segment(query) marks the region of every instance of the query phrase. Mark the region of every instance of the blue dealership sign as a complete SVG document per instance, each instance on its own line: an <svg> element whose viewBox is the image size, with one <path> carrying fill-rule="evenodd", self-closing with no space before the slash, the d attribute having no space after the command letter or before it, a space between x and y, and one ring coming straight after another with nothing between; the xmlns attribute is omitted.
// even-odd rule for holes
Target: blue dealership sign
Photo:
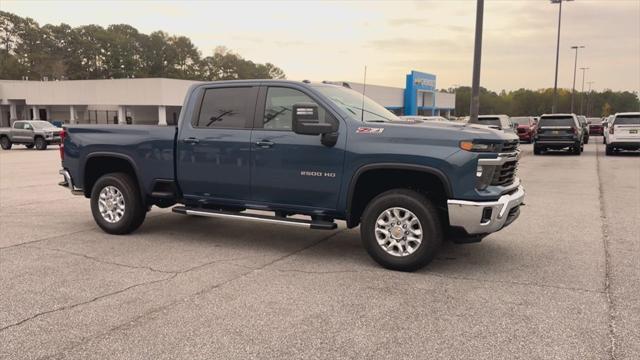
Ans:
<svg viewBox="0 0 640 360"><path fill-rule="evenodd" d="M436 88L436 75L415 71L411 71L411 73L406 76L406 84L404 98L404 115L417 115L417 108L418 92L435 92ZM433 111L434 104L429 105L423 104L424 107L431 107Z"/></svg>

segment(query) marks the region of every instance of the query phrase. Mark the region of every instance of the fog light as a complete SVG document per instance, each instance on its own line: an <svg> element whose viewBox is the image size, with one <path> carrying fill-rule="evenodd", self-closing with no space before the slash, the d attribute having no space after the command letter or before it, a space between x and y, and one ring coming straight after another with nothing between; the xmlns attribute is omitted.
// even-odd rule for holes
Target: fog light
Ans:
<svg viewBox="0 0 640 360"><path fill-rule="evenodd" d="M494 210L490 207L485 207L482 213L481 224L485 224L491 221L492 214L492 210Z"/></svg>
<svg viewBox="0 0 640 360"><path fill-rule="evenodd" d="M483 167L480 165L477 166L476 175L477 177L481 177L483 173Z"/></svg>

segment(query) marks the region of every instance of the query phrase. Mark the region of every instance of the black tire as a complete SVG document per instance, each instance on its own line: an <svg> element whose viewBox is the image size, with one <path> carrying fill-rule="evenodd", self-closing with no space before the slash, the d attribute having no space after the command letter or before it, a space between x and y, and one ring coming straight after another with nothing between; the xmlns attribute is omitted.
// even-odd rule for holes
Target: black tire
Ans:
<svg viewBox="0 0 640 360"><path fill-rule="evenodd" d="M12 146L12 143L10 139L6 136L2 136L1 138L0 136L0 147L4 150L10 150Z"/></svg>
<svg viewBox="0 0 640 360"><path fill-rule="evenodd" d="M94 219L100 228L102 228L106 233L119 235L131 233L137 229L144 221L146 214L146 208L143 203L138 187L134 179L130 175L123 173L112 173L101 176L96 182L93 187L91 195L91 208ZM99 199L101 191L108 186L115 187L122 195L124 199L124 212L119 220L112 222L107 221L101 214L99 206Z"/></svg>
<svg viewBox="0 0 640 360"><path fill-rule="evenodd" d="M609 156L609 155L613 155L614 154L614 150L612 146L608 145L606 145L606 149L605 154Z"/></svg>
<svg viewBox="0 0 640 360"><path fill-rule="evenodd" d="M533 150L533 154L536 155L540 155L542 152L541 148L535 145L534 144Z"/></svg>
<svg viewBox="0 0 640 360"><path fill-rule="evenodd" d="M29 149L33 149L34 148L34 144L25 144L25 147Z"/></svg>
<svg viewBox="0 0 640 360"><path fill-rule="evenodd" d="M576 145L572 146L571 150L571 154L580 156L579 155L581 154L581 145L577 144L579 145Z"/></svg>
<svg viewBox="0 0 640 360"><path fill-rule="evenodd" d="M44 138L40 137L36 137L35 140L35 146L36 150L46 150L47 146L47 143Z"/></svg>
<svg viewBox="0 0 640 360"><path fill-rule="evenodd" d="M420 193L406 189L394 189L382 193L369 202L362 216L361 227L361 237L363 245L371 257L382 266L389 269L401 271L415 271L427 265L435 256L443 240L441 221L437 210L430 200ZM413 253L402 256L393 255L384 250L377 242L375 231L378 218L386 210L395 207L403 208L413 213L417 218L421 227L423 239L421 243Z"/></svg>
<svg viewBox="0 0 640 360"><path fill-rule="evenodd" d="M584 144L588 144L589 142L589 137L588 137L584 140Z"/></svg>

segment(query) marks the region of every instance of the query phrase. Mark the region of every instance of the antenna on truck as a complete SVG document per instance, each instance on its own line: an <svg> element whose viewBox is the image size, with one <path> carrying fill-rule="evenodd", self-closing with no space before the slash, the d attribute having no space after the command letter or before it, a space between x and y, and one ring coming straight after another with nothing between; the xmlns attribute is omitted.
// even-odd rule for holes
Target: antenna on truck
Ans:
<svg viewBox="0 0 640 360"><path fill-rule="evenodd" d="M366 81L367 67L365 64L364 69L364 75L363 88L362 97L361 116L361 122L364 122L364 111L365 111L364 106L366 87Z"/></svg>

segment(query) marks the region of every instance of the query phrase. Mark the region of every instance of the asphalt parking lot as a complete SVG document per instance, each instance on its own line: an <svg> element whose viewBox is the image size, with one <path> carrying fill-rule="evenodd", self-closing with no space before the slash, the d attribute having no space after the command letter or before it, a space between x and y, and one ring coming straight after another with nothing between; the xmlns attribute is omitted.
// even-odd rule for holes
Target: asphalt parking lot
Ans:
<svg viewBox="0 0 640 360"><path fill-rule="evenodd" d="M526 205L517 223L477 244L460 245L446 244L434 263L414 274L383 270L369 258L361 246L358 231L343 228L330 232L228 220L188 217L155 208L139 231L129 236L109 236L98 229L91 216L88 200L57 186L59 162L57 147L42 152L20 148L0 152L0 358L145 359L170 358L208 359L287 358L333 359L348 358L413 358L640 359L640 155L605 156L601 138L594 139L580 157L561 154L532 156L531 145L525 145L519 172L527 191Z"/></svg>

